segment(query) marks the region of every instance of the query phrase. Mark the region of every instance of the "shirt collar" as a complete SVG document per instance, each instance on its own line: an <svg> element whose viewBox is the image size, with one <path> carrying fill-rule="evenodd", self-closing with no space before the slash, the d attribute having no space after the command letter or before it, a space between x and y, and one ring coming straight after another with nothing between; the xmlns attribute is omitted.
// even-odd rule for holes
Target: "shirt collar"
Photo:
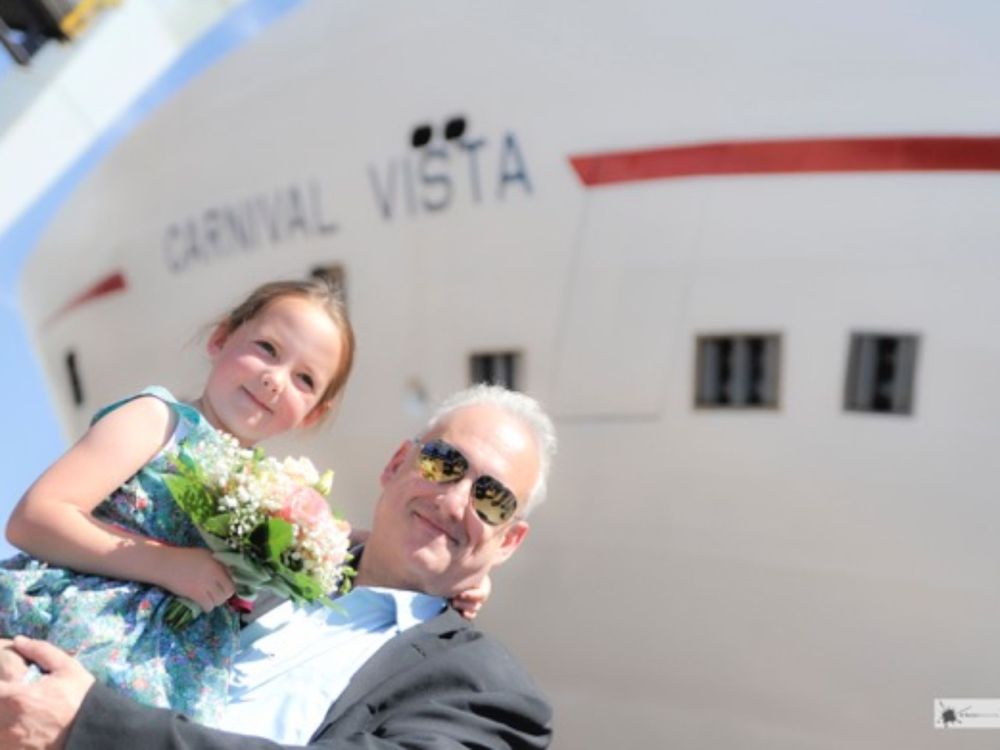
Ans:
<svg viewBox="0 0 1000 750"><path fill-rule="evenodd" d="M397 589L378 587L358 587L359 590L368 591L373 596L381 600L384 606L391 607L395 614L395 619L398 629L402 631L421 623L425 622L438 614L446 607L446 600L441 597L434 596L418 592Z"/></svg>
<svg viewBox="0 0 1000 750"><path fill-rule="evenodd" d="M372 586L361 587L384 599L385 603L393 608L398 629L402 631L428 620L441 612L448 605L444 598L413 591L382 587ZM350 550L353 558L353 564L356 570L364 551L364 544L358 544Z"/></svg>

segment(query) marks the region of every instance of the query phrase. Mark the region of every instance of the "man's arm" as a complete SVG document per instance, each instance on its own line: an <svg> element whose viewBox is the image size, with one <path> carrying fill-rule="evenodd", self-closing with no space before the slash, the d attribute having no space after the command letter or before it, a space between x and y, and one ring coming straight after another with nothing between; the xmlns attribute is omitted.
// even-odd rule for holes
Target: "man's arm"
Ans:
<svg viewBox="0 0 1000 750"><path fill-rule="evenodd" d="M410 705L397 704L382 718L373 705L361 707L376 724L345 733L336 726L329 726L307 746L315 750L463 750L467 748L538 750L547 747L551 737L551 731L540 722L527 732L523 719L518 719L519 726L512 726L509 721L516 702L507 694L456 694L431 700L410 698ZM269 740L233 734L195 724L167 710L141 706L101 685L95 685L87 695L64 750L244 750L294 750L291 746L280 745ZM13 745L9 750L28 750L28 746Z"/></svg>
<svg viewBox="0 0 1000 750"><path fill-rule="evenodd" d="M0 678L0 748L7 750L65 750L69 748L96 750L172 748L194 750L274 750L280 746L262 739L241 737L200 727L167 710L144 707L95 682L93 676L75 659L50 643L18 637L13 645L20 656L39 665L45 674L31 683L22 682L25 666L18 667L15 653L4 656Z"/></svg>
<svg viewBox="0 0 1000 750"><path fill-rule="evenodd" d="M166 709L143 706L103 685L97 683L85 696L69 734L65 750L162 750L291 750L290 746L284 746L263 738L244 736L209 728L192 722L185 717Z"/></svg>
<svg viewBox="0 0 1000 750"><path fill-rule="evenodd" d="M447 648L423 660L419 667L394 676L368 701L356 702L333 723L326 724L308 747L329 750L455 750L466 747L539 749L549 746L551 711L541 698L529 690L508 689L507 674L499 680L492 679L496 661L490 656L491 667L470 670L467 647ZM10 750L261 750L291 750L265 739L241 736L201 726L167 710L142 706L97 683L75 660L49 644L19 638L19 651L49 673L30 685L0 682L0 747Z"/></svg>
<svg viewBox="0 0 1000 750"><path fill-rule="evenodd" d="M395 647L381 653L362 669L366 675L346 690L308 745L317 750L455 750L474 747L483 750L543 750L551 742L551 709L512 657L493 640L467 628L446 639L419 637L412 631L397 637ZM67 750L195 750L278 750L285 747L259 738L247 738L201 727L165 710L144 708L99 685L91 690L71 732ZM407 650L421 653L416 659L400 658Z"/></svg>

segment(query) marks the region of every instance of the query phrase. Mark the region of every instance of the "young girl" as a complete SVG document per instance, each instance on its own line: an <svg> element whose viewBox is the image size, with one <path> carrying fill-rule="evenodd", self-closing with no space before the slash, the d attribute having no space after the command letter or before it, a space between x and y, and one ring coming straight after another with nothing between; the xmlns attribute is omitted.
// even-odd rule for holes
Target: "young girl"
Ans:
<svg viewBox="0 0 1000 750"><path fill-rule="evenodd" d="M73 653L100 679L146 704L170 707L212 724L224 702L231 658L238 642L238 615L224 604L235 591L229 573L207 550L189 519L173 502L163 480L169 469L167 453L186 443L217 440L222 429L246 445L319 421L328 411L348 378L354 354L354 334L343 308L332 289L322 281L269 283L257 289L214 329L207 344L212 367L202 395L192 406L181 402L157 386L98 411L88 432L32 485L13 512L6 531L9 541L26 552L0 564L0 635L22 634L49 640ZM172 594L191 599L206 612L184 628L174 631L162 621Z"/></svg>

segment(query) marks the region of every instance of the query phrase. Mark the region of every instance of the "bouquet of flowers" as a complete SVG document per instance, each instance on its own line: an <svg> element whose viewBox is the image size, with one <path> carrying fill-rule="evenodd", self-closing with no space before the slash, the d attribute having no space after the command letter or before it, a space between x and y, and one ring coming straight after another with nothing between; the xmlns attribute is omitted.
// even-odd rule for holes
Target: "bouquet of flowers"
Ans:
<svg viewBox="0 0 1000 750"><path fill-rule="evenodd" d="M327 595L336 590L347 591L354 572L349 566L349 523L334 516L325 496L330 493L333 471L320 474L308 458L277 460L258 449L241 448L235 438L225 434L220 441L203 441L180 449L171 457L176 471L164 480L177 505L189 516L215 557L229 569L236 586L235 604L249 609L260 590L269 590L294 601L332 604ZM165 618L172 627L181 628L202 613L197 604L180 596L169 603Z"/></svg>

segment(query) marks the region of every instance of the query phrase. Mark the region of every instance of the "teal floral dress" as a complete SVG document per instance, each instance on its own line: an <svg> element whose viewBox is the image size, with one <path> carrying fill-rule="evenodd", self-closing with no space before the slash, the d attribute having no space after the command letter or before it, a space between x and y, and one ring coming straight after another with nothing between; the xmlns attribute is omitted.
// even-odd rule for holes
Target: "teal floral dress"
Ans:
<svg viewBox="0 0 1000 750"><path fill-rule="evenodd" d="M215 724L224 705L232 657L238 642L239 626L237 614L225 605L200 616L178 632L163 622L172 594L149 584L105 578L50 566L40 560L21 554L0 563L0 636L21 634L50 641L74 654L99 680L146 705L172 708L202 723ZM218 434L197 410L179 402L165 389L154 387L99 411L93 422L137 396L152 395L165 401L178 417L176 430L159 454L94 509L94 515L104 521L174 546L205 546L189 519L175 504L163 480L171 470L166 454L183 444L218 439Z"/></svg>

